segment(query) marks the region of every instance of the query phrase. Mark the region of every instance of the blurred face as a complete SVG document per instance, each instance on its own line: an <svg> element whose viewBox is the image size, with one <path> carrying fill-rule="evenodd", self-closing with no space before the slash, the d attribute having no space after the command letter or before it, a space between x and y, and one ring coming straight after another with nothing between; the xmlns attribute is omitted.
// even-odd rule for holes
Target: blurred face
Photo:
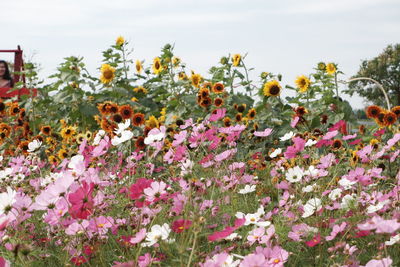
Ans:
<svg viewBox="0 0 400 267"><path fill-rule="evenodd" d="M6 67L4 63L0 63L0 77L3 77L5 73L6 69Z"/></svg>

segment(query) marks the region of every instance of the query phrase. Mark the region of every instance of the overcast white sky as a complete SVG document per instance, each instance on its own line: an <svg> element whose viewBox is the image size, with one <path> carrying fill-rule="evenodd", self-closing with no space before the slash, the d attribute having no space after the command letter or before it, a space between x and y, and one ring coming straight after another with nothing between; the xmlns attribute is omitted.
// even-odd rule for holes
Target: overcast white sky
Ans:
<svg viewBox="0 0 400 267"><path fill-rule="evenodd" d="M229 53L248 53L247 64L255 68L255 75L263 71L283 74L284 82L293 85L297 75L310 73L317 62L321 61L338 63L340 68L346 75L343 79L356 73L362 60L376 56L389 44L400 43L400 0L311 0L307 1L293 0L203 0L199 1L183 0L115 0L111 1L93 0L2 0L0 21L2 26L0 42L0 49L15 48L19 43L28 57L35 55L34 60L42 65L41 76L44 78L53 73L63 58L71 55L83 56L90 72L95 76L101 61L101 52L114 42L117 36L121 35L129 40L134 49L133 59L144 59L149 64L165 43L175 43L175 52L192 69L206 76L209 67L217 63L220 57ZM354 107L363 107L361 99L353 98L351 102Z"/></svg>

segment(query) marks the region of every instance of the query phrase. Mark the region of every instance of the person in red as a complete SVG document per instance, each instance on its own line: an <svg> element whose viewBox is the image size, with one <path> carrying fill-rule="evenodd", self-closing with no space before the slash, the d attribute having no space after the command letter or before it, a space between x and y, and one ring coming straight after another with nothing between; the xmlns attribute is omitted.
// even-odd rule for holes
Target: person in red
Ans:
<svg viewBox="0 0 400 267"><path fill-rule="evenodd" d="M3 60L0 60L0 88L9 88L13 87L13 80L10 73L7 62Z"/></svg>

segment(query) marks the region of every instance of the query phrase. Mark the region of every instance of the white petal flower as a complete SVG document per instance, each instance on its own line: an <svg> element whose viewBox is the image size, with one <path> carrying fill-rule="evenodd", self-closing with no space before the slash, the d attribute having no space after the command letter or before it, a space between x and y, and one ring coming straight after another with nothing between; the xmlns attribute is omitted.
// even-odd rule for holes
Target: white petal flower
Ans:
<svg viewBox="0 0 400 267"><path fill-rule="evenodd" d="M36 140L34 140L28 144L28 149L27 151L31 153L35 151L39 148L40 148L40 147L42 143L41 141L34 139Z"/></svg>
<svg viewBox="0 0 400 267"><path fill-rule="evenodd" d="M348 190L352 188L352 184L353 185L357 182L355 181L351 181L345 178L342 178L338 183L346 190Z"/></svg>
<svg viewBox="0 0 400 267"><path fill-rule="evenodd" d="M16 201L15 197L16 195L16 191L13 190L9 187L7 187L7 192L0 193L0 215L4 214L6 210L12 206Z"/></svg>
<svg viewBox="0 0 400 267"><path fill-rule="evenodd" d="M335 201L337 199L341 196L342 190L339 188L337 188L333 190L329 193L328 197L332 200Z"/></svg>
<svg viewBox="0 0 400 267"><path fill-rule="evenodd" d="M96 135L93 142L93 146L94 144L95 146L99 144L101 140L105 135L106 134L104 130L99 130Z"/></svg>
<svg viewBox="0 0 400 267"><path fill-rule="evenodd" d="M312 139L308 139L306 143L305 142L305 147L309 147L314 145L318 142L317 141Z"/></svg>
<svg viewBox="0 0 400 267"><path fill-rule="evenodd" d="M306 204L303 206L304 212L302 216L304 218L306 218L314 214L314 212L322 208L321 201L321 200L317 198L313 198L309 200L308 200Z"/></svg>
<svg viewBox="0 0 400 267"><path fill-rule="evenodd" d="M279 149L275 149L270 155L270 158L274 158L278 156L278 155L282 153L282 149L281 148L277 148Z"/></svg>
<svg viewBox="0 0 400 267"><path fill-rule="evenodd" d="M245 185L244 189L239 190L239 192L237 193L242 194L247 194L255 191L256 189L256 185Z"/></svg>
<svg viewBox="0 0 400 267"><path fill-rule="evenodd" d="M146 236L146 241L148 241L142 245L148 247L152 246L160 240L169 241L167 240L171 231L171 230L168 224L166 223L165 222L162 226L158 225L153 225L150 232L148 232Z"/></svg>
<svg viewBox="0 0 400 267"><path fill-rule="evenodd" d="M311 165L312 166L309 166L308 170L305 171L304 174L312 177L317 177L319 173L319 170L315 168L315 167Z"/></svg>
<svg viewBox="0 0 400 267"><path fill-rule="evenodd" d="M385 242L385 245L390 246L395 244L400 241L400 234L398 234L396 235L391 237L390 240Z"/></svg>
<svg viewBox="0 0 400 267"><path fill-rule="evenodd" d="M367 213L374 213L382 209L384 206L390 202L389 200L385 200L385 201L380 202L376 205L370 205L367 209Z"/></svg>
<svg viewBox="0 0 400 267"><path fill-rule="evenodd" d="M296 166L293 168L288 169L286 175L286 179L291 183L295 183L301 181L302 178L304 174L302 169L298 166Z"/></svg>
<svg viewBox="0 0 400 267"><path fill-rule="evenodd" d="M294 137L295 134L291 131L287 133L283 136L281 138L280 136L280 141L284 141L289 140L293 137Z"/></svg>
<svg viewBox="0 0 400 267"><path fill-rule="evenodd" d="M356 204L356 196L355 194L351 194L351 195L348 194L346 195L342 198L341 207L341 208L346 210L350 208L350 207L353 203Z"/></svg>

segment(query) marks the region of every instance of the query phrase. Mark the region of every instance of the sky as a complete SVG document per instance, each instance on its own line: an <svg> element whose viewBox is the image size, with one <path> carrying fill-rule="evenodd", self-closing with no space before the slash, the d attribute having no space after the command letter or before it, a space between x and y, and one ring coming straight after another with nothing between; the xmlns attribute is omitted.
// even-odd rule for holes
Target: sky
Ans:
<svg viewBox="0 0 400 267"><path fill-rule="evenodd" d="M116 38L121 35L127 39L134 50L132 59L145 60L148 65L152 59L160 54L160 50L167 42L175 45L175 52L189 68L207 77L207 73L210 67L217 64L221 57L230 54L247 54L246 65L255 68L250 77L256 78L259 73L265 71L283 75L283 84L293 85L297 76L311 73L318 62L335 62L345 74L338 79L346 80L357 72L362 60L375 57L389 44L400 43L400 0L304 0L203 0L199 1L185 0L115 0L111 1L95 0L2 0L2 12L0 22L3 26L0 41L0 49L11 49L20 44L26 57L41 64L40 76L44 79L55 72L58 65L68 56L83 56L88 69L92 75L98 75L98 68L101 64L102 52L115 42ZM364 104L361 98L344 96L356 108L362 108Z"/></svg>

